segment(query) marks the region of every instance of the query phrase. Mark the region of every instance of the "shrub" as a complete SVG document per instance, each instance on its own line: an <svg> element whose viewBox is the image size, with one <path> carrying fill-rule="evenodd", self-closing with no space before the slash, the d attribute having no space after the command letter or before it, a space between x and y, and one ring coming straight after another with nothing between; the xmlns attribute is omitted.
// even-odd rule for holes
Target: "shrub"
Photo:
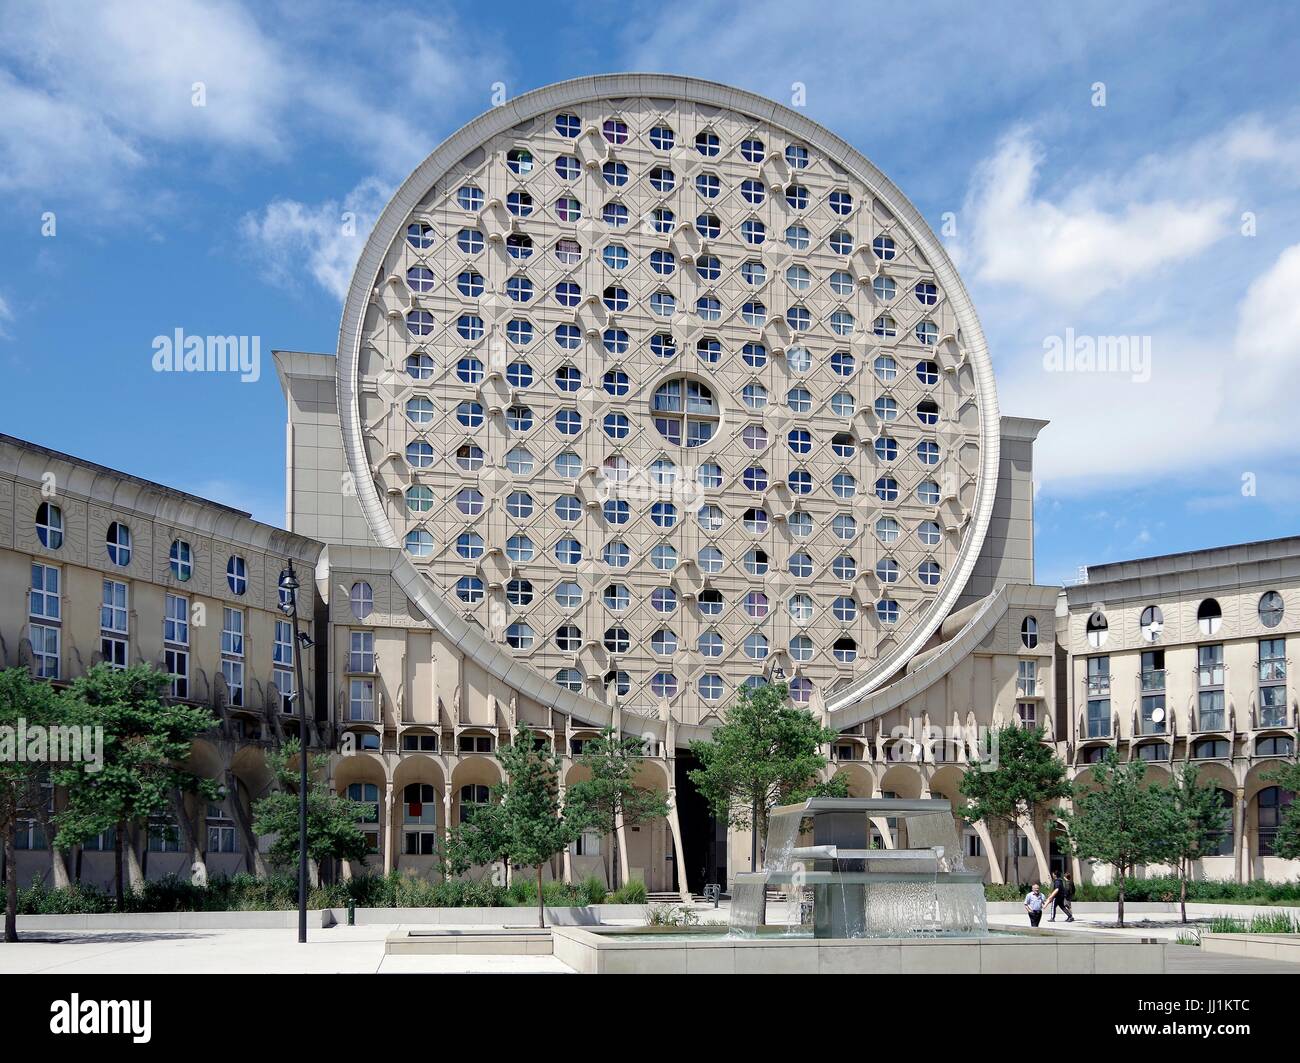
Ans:
<svg viewBox="0 0 1300 1063"><path fill-rule="evenodd" d="M605 902L607 894L604 882L599 878L593 875L585 879L578 887L578 892L581 898L581 903L588 905L601 904Z"/></svg>
<svg viewBox="0 0 1300 1063"><path fill-rule="evenodd" d="M661 904L647 906L646 913L646 921L648 926L665 927L685 927L698 925L700 921L699 914L692 909L684 906Z"/></svg>
<svg viewBox="0 0 1300 1063"><path fill-rule="evenodd" d="M643 881L632 880L623 884L610 896L610 903L619 904L645 904L648 897L648 891Z"/></svg>

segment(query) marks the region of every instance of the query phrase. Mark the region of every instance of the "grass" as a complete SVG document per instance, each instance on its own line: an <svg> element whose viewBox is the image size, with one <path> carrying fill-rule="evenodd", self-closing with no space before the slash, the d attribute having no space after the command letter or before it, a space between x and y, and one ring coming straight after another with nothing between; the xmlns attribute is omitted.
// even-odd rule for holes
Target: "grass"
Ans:
<svg viewBox="0 0 1300 1063"><path fill-rule="evenodd" d="M1209 932L1225 934L1300 934L1300 917L1285 911L1270 911L1253 915L1249 920L1231 916L1217 916L1209 921Z"/></svg>

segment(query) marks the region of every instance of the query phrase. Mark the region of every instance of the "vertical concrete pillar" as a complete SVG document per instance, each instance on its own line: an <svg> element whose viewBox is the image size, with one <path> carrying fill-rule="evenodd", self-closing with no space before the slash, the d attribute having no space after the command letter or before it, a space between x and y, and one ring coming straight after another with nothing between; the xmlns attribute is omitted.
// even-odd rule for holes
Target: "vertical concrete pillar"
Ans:
<svg viewBox="0 0 1300 1063"><path fill-rule="evenodd" d="M572 851L570 846L566 846L563 851L562 858L562 874L564 883L573 885ZM564 810L566 789L562 783L558 788L558 796L560 808Z"/></svg>
<svg viewBox="0 0 1300 1063"><path fill-rule="evenodd" d="M383 873L386 875L394 869L394 822L395 818L393 805L394 789L391 780L385 783L385 795L381 826L382 832Z"/></svg>
<svg viewBox="0 0 1300 1063"><path fill-rule="evenodd" d="M1249 847L1245 841L1246 825L1246 804L1244 788L1239 787L1236 792L1233 820L1234 838L1234 877L1239 884L1248 881L1246 870L1249 859Z"/></svg>
<svg viewBox="0 0 1300 1063"><path fill-rule="evenodd" d="M625 885L629 879L629 863L626 832L621 813L616 819L615 827L619 852L619 861L620 883Z"/></svg>
<svg viewBox="0 0 1300 1063"><path fill-rule="evenodd" d="M684 904L690 903L691 897L687 881L687 868L684 855L684 850L677 806L677 800L675 788L670 787L668 793L668 823L672 838L674 848L678 891Z"/></svg>

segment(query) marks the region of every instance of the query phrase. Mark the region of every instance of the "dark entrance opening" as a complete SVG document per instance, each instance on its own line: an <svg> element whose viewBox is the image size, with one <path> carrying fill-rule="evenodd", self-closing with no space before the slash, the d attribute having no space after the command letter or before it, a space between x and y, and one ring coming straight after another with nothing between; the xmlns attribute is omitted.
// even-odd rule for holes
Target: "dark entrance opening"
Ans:
<svg viewBox="0 0 1300 1063"><path fill-rule="evenodd" d="M678 815L681 828L687 888L693 894L701 894L705 884L717 883L727 887L727 823L713 814L704 798L690 780L687 772L698 768L698 762L690 753L680 749L676 751L675 776Z"/></svg>

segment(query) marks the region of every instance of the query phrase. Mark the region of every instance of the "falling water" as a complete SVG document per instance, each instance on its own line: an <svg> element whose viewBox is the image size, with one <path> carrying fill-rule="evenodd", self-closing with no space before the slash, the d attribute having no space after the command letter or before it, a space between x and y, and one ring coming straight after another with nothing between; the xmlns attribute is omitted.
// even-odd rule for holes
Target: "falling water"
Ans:
<svg viewBox="0 0 1300 1063"><path fill-rule="evenodd" d="M789 933L807 933L804 924L811 915L803 902L814 896L818 905L828 901L828 890L834 891L839 910L846 913L836 935L891 937L944 933L987 934L987 910L981 878L965 868L959 835L951 811L906 816L908 854L904 859L865 856L866 875L843 869L835 858L817 858L818 865L831 864L829 883L820 870L820 886L807 885L797 849L801 828L807 820L801 807L770 818L763 872L757 875L740 875L733 884L730 923L731 932L752 937L765 922L768 885L778 887L793 911ZM864 905L862 921L847 914L849 906L861 912ZM942 850L937 862L933 853Z"/></svg>

